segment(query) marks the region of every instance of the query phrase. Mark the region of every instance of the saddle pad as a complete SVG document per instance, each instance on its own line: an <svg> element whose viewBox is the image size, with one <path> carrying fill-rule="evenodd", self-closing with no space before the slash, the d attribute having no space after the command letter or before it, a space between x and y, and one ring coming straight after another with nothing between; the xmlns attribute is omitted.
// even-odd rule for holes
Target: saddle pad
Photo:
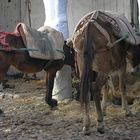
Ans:
<svg viewBox="0 0 140 140"><path fill-rule="evenodd" d="M121 14L121 15L115 13L111 13L106 11L105 12L101 11L98 11L97 21L98 20L100 20L104 22L109 22L112 26L113 31L116 36L120 38L121 37L126 33L128 33L128 38L125 39L125 41L133 45L137 45L140 44L140 38L136 33L130 24L125 16Z"/></svg>
<svg viewBox="0 0 140 140"><path fill-rule="evenodd" d="M86 26L89 21L92 20L96 20L98 23L98 20L102 21L103 23L107 23L107 22L111 24L113 32L114 33L116 37L120 38L123 37L124 34L128 33L129 37L124 40L128 43L133 45L137 45L140 44L140 38L133 29L132 27L125 16L123 15L121 15L107 11L91 11L93 12L89 13L82 18L77 25L74 31L74 34L80 34L78 33L83 32L83 30Z"/></svg>
<svg viewBox="0 0 140 140"><path fill-rule="evenodd" d="M38 51L29 51L29 53L30 57L35 58L47 60L51 60L64 59L64 54L63 50L64 42L63 34L52 28L47 26L44 26L38 29L38 30L31 28L27 26L23 23L18 24L18 27L17 27L23 39L25 46L29 49L35 49Z"/></svg>

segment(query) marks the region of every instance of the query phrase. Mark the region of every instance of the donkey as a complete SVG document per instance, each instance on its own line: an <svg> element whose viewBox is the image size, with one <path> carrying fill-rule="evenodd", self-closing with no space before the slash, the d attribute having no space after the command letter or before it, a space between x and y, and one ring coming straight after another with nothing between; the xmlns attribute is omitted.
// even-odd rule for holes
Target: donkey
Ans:
<svg viewBox="0 0 140 140"><path fill-rule="evenodd" d="M126 57L129 44L127 43L123 40L120 42L114 44L113 47L109 47L108 39L112 42L116 42L118 38L113 33L111 24L108 22L103 22L99 20L89 20L85 25L82 21L77 27L73 36L72 41L68 42L70 46L71 44L76 51L75 59L76 63L76 65L78 68L80 80L81 103L81 107L85 110L83 110L84 114L83 121L83 131L85 134L88 133L89 128L90 124L89 110L89 106L91 93L95 101L97 116L97 129L100 133L104 133L103 116L103 111L106 106L106 104L105 93L103 96L102 104L101 106L100 98L101 90L102 88L108 80L110 76L112 73L117 71L119 76L119 89L121 93L122 99L122 107L124 110L126 115L130 115L131 113L127 102L125 88L126 66ZM99 28L100 25L103 29L99 30L98 26ZM78 31L79 25L81 29ZM105 33L103 33L104 31L105 29ZM107 36L104 35L106 34Z"/></svg>
<svg viewBox="0 0 140 140"><path fill-rule="evenodd" d="M66 42L64 42L63 50L64 52L65 57L64 59L52 60L47 60L35 58L31 58L28 51L21 51L17 49L23 48L21 49L26 49L26 47L21 36L15 36L14 34L10 34L10 33L5 36L5 40L8 45L9 43L9 48L13 48L13 50L6 50L1 42L0 41L0 46L3 46L0 51L0 83L2 83L10 66L13 66L19 70L25 73L36 73L41 71L44 70L46 71L46 93L45 100L47 104L51 107L53 107L57 106L57 101L54 99L52 99L52 92L54 81L55 76L57 71L61 69L65 64L74 67L74 50L66 45Z"/></svg>

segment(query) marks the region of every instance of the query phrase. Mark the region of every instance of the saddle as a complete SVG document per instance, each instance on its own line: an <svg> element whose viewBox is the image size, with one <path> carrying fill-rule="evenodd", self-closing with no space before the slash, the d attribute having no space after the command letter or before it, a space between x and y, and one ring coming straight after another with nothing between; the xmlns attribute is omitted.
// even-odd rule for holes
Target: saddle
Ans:
<svg viewBox="0 0 140 140"><path fill-rule="evenodd" d="M11 51L12 49L9 44L5 41L7 35L10 34L14 36L21 36L23 40L25 47L26 45L27 50L31 50L29 52L30 57L35 58L47 60L51 60L64 59L64 51L63 53L64 39L62 33L50 27L46 26L44 26L38 29L38 30L31 28L27 26L23 23L18 23L16 27L14 31L15 32L0 32L0 43L5 47L1 49L5 51ZM15 51L15 48L14 49Z"/></svg>
<svg viewBox="0 0 140 140"><path fill-rule="evenodd" d="M48 26L43 26L41 27L37 30L29 27L23 23L19 23L17 28L22 38L25 45L28 49L35 49L39 51L29 51L29 53L30 57L35 58L37 58L47 60L51 60L64 59L63 44L64 46L64 38L62 33Z"/></svg>
<svg viewBox="0 0 140 140"><path fill-rule="evenodd" d="M89 13L82 18L77 25L74 31L74 37L76 37L80 35L84 30L88 22L93 20L94 21L100 21L104 23L110 23L112 30L114 34L117 38L122 38L125 34L129 35L123 39L128 43L132 45L136 45L140 44L140 38L133 29L132 27L125 16L113 13L106 11L91 11L93 12ZM109 40L109 36L106 30L98 24L95 24L95 26L99 26L97 28L106 36L108 41L111 41Z"/></svg>

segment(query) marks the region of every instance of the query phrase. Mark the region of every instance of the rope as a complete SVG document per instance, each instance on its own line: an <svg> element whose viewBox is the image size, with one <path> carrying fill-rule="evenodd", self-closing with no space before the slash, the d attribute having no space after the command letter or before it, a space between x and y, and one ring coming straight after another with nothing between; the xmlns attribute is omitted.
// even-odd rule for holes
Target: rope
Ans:
<svg viewBox="0 0 140 140"><path fill-rule="evenodd" d="M38 51L38 49L34 49L24 48L19 48L19 49L11 47L6 47L0 46L0 51L9 51L7 52L14 51Z"/></svg>
<svg viewBox="0 0 140 140"><path fill-rule="evenodd" d="M113 43L112 42L112 47L116 44L120 42L129 37L129 35L130 34L126 33L124 35Z"/></svg>
<svg viewBox="0 0 140 140"><path fill-rule="evenodd" d="M28 15L29 25L31 28L31 1L29 0L27 0L28 8Z"/></svg>
<svg viewBox="0 0 140 140"><path fill-rule="evenodd" d="M23 17L23 22L24 22L26 14L27 9L28 11L28 18L30 28L31 26L31 1L30 0L26 0L25 3L25 5Z"/></svg>
<svg viewBox="0 0 140 140"><path fill-rule="evenodd" d="M136 32L136 35L140 36L140 33L138 32Z"/></svg>

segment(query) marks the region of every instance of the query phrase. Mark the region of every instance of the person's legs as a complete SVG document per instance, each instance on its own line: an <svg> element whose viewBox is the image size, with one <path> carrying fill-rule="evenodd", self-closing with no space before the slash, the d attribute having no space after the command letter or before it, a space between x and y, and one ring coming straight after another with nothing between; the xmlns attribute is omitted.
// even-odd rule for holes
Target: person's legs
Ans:
<svg viewBox="0 0 140 140"><path fill-rule="evenodd" d="M56 77L54 83L53 94L53 98L57 99L59 101L57 102L62 101L66 99L71 99L72 97L72 87L71 72L71 67L67 65L65 65L61 70L57 72Z"/></svg>
<svg viewBox="0 0 140 140"><path fill-rule="evenodd" d="M64 38L67 39L69 35L68 27L67 12L67 0L44 0L45 10L46 16L46 20L44 24L45 25L50 26L55 29L63 33ZM58 73L57 71L56 77L54 83L54 87L52 95L53 95L53 98L58 99L56 100L61 101L65 99L69 99L72 98L72 90L71 73L71 67L66 65Z"/></svg>

